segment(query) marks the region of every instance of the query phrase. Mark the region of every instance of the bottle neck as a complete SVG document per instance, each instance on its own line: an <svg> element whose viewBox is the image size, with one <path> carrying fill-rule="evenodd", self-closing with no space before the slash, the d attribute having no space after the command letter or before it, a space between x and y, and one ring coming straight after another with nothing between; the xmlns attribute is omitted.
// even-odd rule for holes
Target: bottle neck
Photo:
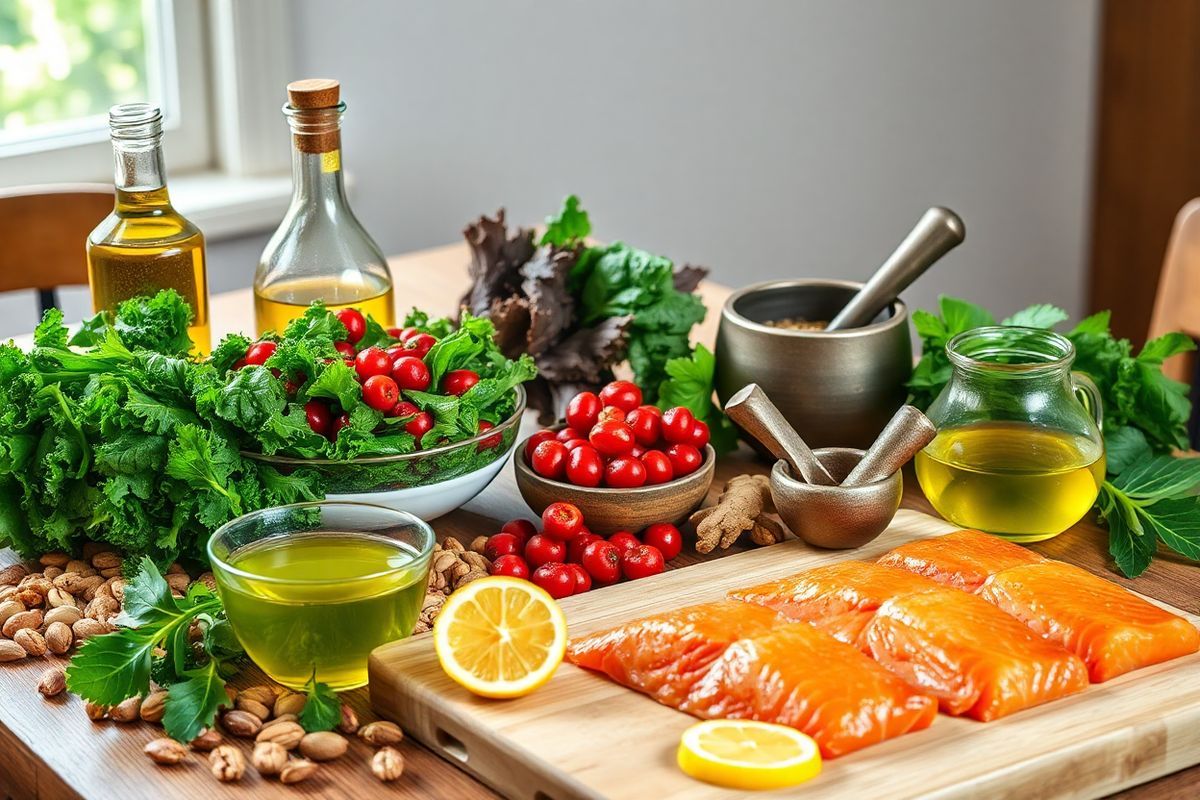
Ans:
<svg viewBox="0 0 1200 800"><path fill-rule="evenodd" d="M170 205L166 184L161 139L156 136L143 140L113 139L114 163L114 179L117 196L117 210L124 208L155 206L165 207Z"/></svg>
<svg viewBox="0 0 1200 800"><path fill-rule="evenodd" d="M303 205L331 211L347 207L340 156L340 146L323 152L312 152L293 146L292 157L293 189L292 205Z"/></svg>

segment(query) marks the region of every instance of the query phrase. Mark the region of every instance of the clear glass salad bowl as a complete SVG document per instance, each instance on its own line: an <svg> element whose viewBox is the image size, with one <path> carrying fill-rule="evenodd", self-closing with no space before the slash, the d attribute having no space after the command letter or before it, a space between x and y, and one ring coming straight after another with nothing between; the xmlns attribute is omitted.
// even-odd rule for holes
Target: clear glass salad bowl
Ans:
<svg viewBox="0 0 1200 800"><path fill-rule="evenodd" d="M428 521L444 514L466 503L486 487L502 469L514 447L526 403L526 392L519 384L515 389L515 407L512 414L493 428L467 439L402 455L362 457L348 460L288 457L244 452L245 457L269 464L284 473L302 468L316 470L327 500L367 502L408 512Z"/></svg>

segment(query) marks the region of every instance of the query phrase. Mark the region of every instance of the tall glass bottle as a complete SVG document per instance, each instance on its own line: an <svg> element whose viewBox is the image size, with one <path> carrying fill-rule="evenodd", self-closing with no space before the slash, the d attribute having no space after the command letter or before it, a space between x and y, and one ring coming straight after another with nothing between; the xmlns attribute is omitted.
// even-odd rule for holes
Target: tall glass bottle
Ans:
<svg viewBox="0 0 1200 800"><path fill-rule="evenodd" d="M196 353L206 354L211 347L204 242L201 231L172 207L166 185L161 142L162 117L159 109L146 103L113 105L109 119L115 166L115 209L90 233L87 243L88 271L94 310L112 312L120 301L139 295L150 295L169 287L179 292L192 308L194 319L188 331Z"/></svg>
<svg viewBox="0 0 1200 800"><path fill-rule="evenodd" d="M314 300L322 300L332 309L354 306L386 326L394 325L392 279L383 254L350 209L344 192L339 131L346 103L339 101L340 87L335 80L314 79L293 82L287 86L289 102L283 109L292 133L293 198L285 217L262 253L254 281L256 322L259 334L271 330L280 331Z"/></svg>

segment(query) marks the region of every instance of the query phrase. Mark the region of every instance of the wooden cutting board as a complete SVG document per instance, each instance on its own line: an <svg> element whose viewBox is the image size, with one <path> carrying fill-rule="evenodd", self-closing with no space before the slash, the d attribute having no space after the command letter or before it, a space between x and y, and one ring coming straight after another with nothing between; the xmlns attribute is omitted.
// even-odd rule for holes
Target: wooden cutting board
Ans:
<svg viewBox="0 0 1200 800"><path fill-rule="evenodd" d="M792 789L761 794L765 797L877 798L1054 797L1094 798L1200 762L1200 658L1198 654L1132 673L1076 695L987 724L940 715L931 727L828 762L819 778ZM689 779L674 764L680 733L696 720L597 675L564 663L546 686L526 697L504 702L475 698L445 677L437 662L431 638L427 635L381 647L372 656L370 667L371 704L433 750L508 796L525 800L568 800L572 798L730 798L746 796ZM663 610L722 598L726 591L835 561L874 558L899 544L952 531L946 522L914 511L901 510L887 532L865 548L848 552L821 551L795 540L562 600L572 636Z"/></svg>

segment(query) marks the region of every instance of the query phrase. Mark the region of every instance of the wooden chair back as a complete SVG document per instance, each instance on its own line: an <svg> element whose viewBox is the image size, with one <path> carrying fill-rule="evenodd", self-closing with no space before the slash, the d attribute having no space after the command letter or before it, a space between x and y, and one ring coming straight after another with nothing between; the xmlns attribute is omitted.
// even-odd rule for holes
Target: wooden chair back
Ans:
<svg viewBox="0 0 1200 800"><path fill-rule="evenodd" d="M1181 331L1200 342L1200 197L1185 204L1177 215L1167 247L1147 338L1152 338L1171 331ZM1193 416L1189 426L1193 447L1200 441L1200 375L1200 358L1193 352L1172 357L1163 364L1163 371L1170 378L1192 383Z"/></svg>
<svg viewBox="0 0 1200 800"><path fill-rule="evenodd" d="M88 281L85 250L87 236L114 207L113 186L101 184L52 184L0 189L0 292L38 289L42 310L54 303L54 290L59 286L86 285Z"/></svg>

